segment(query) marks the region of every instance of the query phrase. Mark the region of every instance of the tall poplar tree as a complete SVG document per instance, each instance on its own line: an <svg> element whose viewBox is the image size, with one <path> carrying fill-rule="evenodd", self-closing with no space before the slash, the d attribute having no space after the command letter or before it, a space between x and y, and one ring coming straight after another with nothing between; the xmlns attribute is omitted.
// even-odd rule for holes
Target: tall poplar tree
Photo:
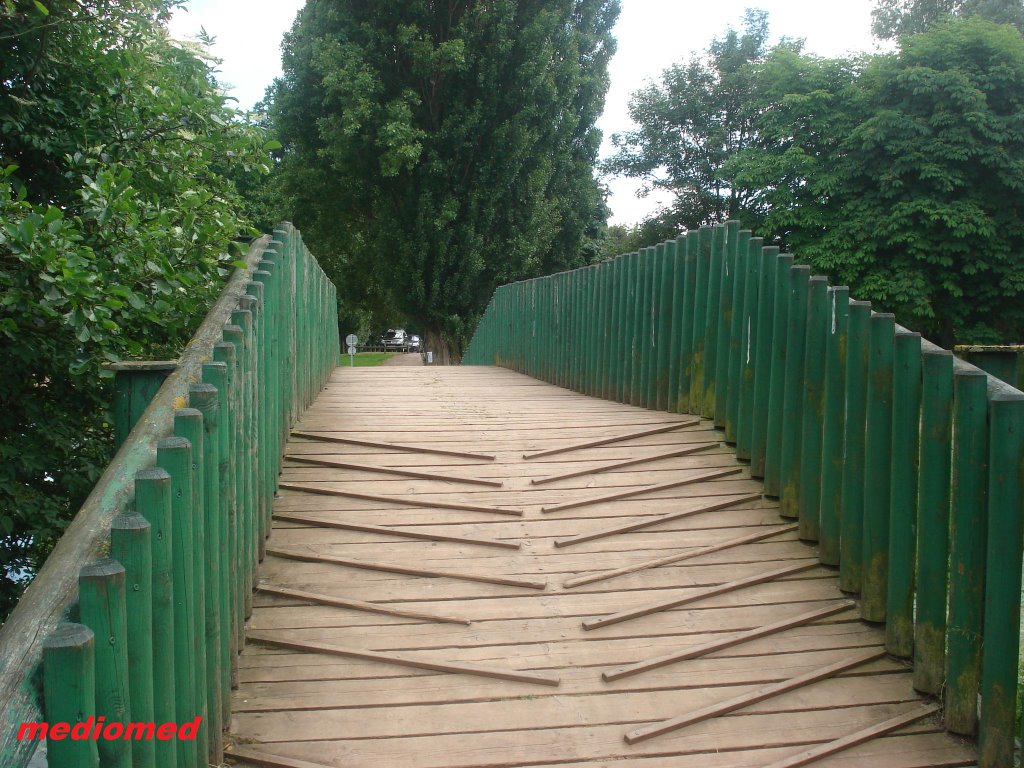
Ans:
<svg viewBox="0 0 1024 768"><path fill-rule="evenodd" d="M424 330L429 345L445 358L449 349L456 353L497 284L584 263L584 241L603 220L603 198L592 173L601 137L594 125L603 108L609 58L615 50L611 30L618 14L618 0L398 0L383 2L309 0L284 42L283 78L271 89L271 119L284 146L280 177L291 216L328 265L346 300L365 306L389 306Z"/></svg>

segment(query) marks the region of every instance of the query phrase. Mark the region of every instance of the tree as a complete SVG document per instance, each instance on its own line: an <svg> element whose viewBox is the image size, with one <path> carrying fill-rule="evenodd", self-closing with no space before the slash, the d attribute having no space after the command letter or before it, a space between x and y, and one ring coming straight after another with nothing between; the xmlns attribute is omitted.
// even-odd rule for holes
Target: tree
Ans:
<svg viewBox="0 0 1024 768"><path fill-rule="evenodd" d="M602 108L613 41L610 31L619 11L616 0L506 0L445 3L423 0L378 3L310 1L300 14L284 45L284 75L271 93L273 123L284 146L280 179L294 220L323 259L348 303L396 312L423 329L429 346L444 360L450 345L455 354L498 284L582 263L581 246L604 204L592 171L601 136L593 126Z"/></svg>
<svg viewBox="0 0 1024 768"><path fill-rule="evenodd" d="M1014 28L976 19L946 21L922 34L902 37L899 53L857 61L825 61L780 54L764 65L758 125L760 145L734 156L729 168L739 182L759 189L766 209L765 230L793 249L796 255L850 286L857 297L874 301L876 308L896 312L898 321L924 333L946 347L961 342L1019 341L1024 335L1024 265L1020 248L1024 231L1024 39Z"/></svg>
<svg viewBox="0 0 1024 768"><path fill-rule="evenodd" d="M1006 23L1015 25L1019 30L1024 31L1024 5L1018 0L876 0L876 6L872 12L872 31L878 38L893 39L905 34L913 34L925 31L936 24L953 16L983 18L1000 24Z"/></svg>
<svg viewBox="0 0 1024 768"><path fill-rule="evenodd" d="M603 164L606 171L644 180L648 189L666 189L676 196L673 204L658 217L661 230L691 228L732 218L748 219L757 211L752 189L735 185L723 172L730 156L750 146L755 138L754 92L756 67L768 54L768 19L764 11L746 11L743 33L729 29L724 37L715 40L704 55L697 55L664 71L661 81L633 94L628 111L638 128L612 138L618 152ZM785 50L799 50L800 42L785 40L779 45Z"/></svg>
<svg viewBox="0 0 1024 768"><path fill-rule="evenodd" d="M0 356L9 371L0 381L0 615L5 615L19 591L18 579L34 570L90 490L111 455L110 394L101 364L123 358L175 356L217 293L241 238L250 235L232 179L267 170L263 134L241 122L212 77L210 63L199 48L170 41L162 24L174 3L155 0L6 0L0 11L0 34L7 49L0 61Z"/></svg>

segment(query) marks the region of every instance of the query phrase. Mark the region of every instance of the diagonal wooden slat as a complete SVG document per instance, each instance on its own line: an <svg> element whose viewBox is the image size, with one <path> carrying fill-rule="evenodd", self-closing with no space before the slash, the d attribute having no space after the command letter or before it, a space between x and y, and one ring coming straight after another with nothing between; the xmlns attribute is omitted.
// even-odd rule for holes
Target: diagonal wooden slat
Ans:
<svg viewBox="0 0 1024 768"><path fill-rule="evenodd" d="M892 732L927 717L937 714L940 709L938 705L926 704L872 726L854 732L838 739L826 743L773 763L764 768L799 768L813 763L823 758L836 754Z"/></svg>
<svg viewBox="0 0 1024 768"><path fill-rule="evenodd" d="M275 548L267 548L266 554L306 562L318 562L335 564L359 569L426 577L447 578L539 590L545 590L547 582L526 580L449 571L437 571L393 564L344 558L321 554L310 554Z"/></svg>
<svg viewBox="0 0 1024 768"><path fill-rule="evenodd" d="M380 604L331 596L278 586L260 584L257 589L265 594L296 599L307 602L400 617L409 618L464 625L469 626L472 622L468 619L434 614L398 608Z"/></svg>
<svg viewBox="0 0 1024 768"><path fill-rule="evenodd" d="M768 582L775 579L809 570L818 567L819 563L811 561L788 566L734 581L693 591L684 596L654 603L634 609L583 621L582 625L585 630L592 630L627 621L685 605L712 597L740 590L747 587Z"/></svg>
<svg viewBox="0 0 1024 768"><path fill-rule="evenodd" d="M523 458L528 460L595 447L603 446L625 441L630 439L654 435L676 430L686 427L694 426L700 423L699 419L671 424L634 432L614 437L595 440L564 447L523 454Z"/></svg>
<svg viewBox="0 0 1024 768"><path fill-rule="evenodd" d="M557 505L542 507L541 511L545 513L554 513L605 502L625 499L660 491L717 479L737 474L743 471L742 466L712 471L675 481L637 488L577 501L569 502Z"/></svg>
<svg viewBox="0 0 1024 768"><path fill-rule="evenodd" d="M852 601L846 600L790 618L735 634L681 651L628 665L604 672L602 678L610 682L689 659L697 658L701 656L809 623L854 608L856 604Z"/></svg>
<svg viewBox="0 0 1024 768"><path fill-rule="evenodd" d="M675 731L693 724L732 712L782 694L829 678L846 671L886 656L885 649L876 648L869 651L859 653L835 663L820 667L793 678L781 681L700 709L682 716L668 719L658 723L628 732L624 736L627 743L634 744Z"/></svg>
<svg viewBox="0 0 1024 768"><path fill-rule="evenodd" d="M291 650L338 655L363 660L380 662L433 671L482 676L505 680L552 686L558 686L560 682L559 678L549 675L453 662L439 661L432 661L397 653L385 653L316 642L309 642L286 638L275 637L263 632L248 631L246 636L252 641Z"/></svg>
<svg viewBox="0 0 1024 768"><path fill-rule="evenodd" d="M761 493L752 493L734 499L701 506L697 508L646 519L636 522L618 525L570 537L554 540L554 546L560 548L569 546L623 533L631 532L696 515L708 512L724 510L735 505L761 499Z"/></svg>
<svg viewBox="0 0 1024 768"><path fill-rule="evenodd" d="M439 541L507 549L520 549L521 545L517 543L488 539L482 539L438 534L342 521L325 520L321 518L279 512L274 514L274 519L282 521L313 525L321 527L362 532L432 541Z"/></svg>
<svg viewBox="0 0 1024 768"><path fill-rule="evenodd" d="M453 476L441 473L416 471L402 468L396 468L382 467L369 464L312 458L302 455L286 454L285 458L289 461L315 466L362 471L414 478L501 488L503 486L502 482L482 479Z"/></svg>
<svg viewBox="0 0 1024 768"><path fill-rule="evenodd" d="M679 562L750 543L757 542L783 533L795 531L799 526L794 524L780 527L771 526L771 530L758 532L735 538L718 544L706 546L693 551L662 557L620 568L566 580L562 586L567 589L610 579L642 570Z"/></svg>
<svg viewBox="0 0 1024 768"><path fill-rule="evenodd" d="M322 495L335 496L393 504L403 506L409 506L479 512L521 517L524 513L520 510L508 510L487 506L423 500L407 497L400 497L369 494L338 490L313 486L300 485L293 483L279 483L279 489Z"/></svg>
<svg viewBox="0 0 1024 768"><path fill-rule="evenodd" d="M604 472L677 457L686 456L715 447L721 446L721 442L710 442L695 446L645 457L625 460L599 466L531 480L531 484L540 485L561 480L597 474Z"/></svg>
<svg viewBox="0 0 1024 768"><path fill-rule="evenodd" d="M237 759L266 768L333 768L328 764L312 762L273 754L241 745L234 745L225 751L225 756Z"/></svg>
<svg viewBox="0 0 1024 768"><path fill-rule="evenodd" d="M335 443L387 449L396 451L432 454L491 461L496 457L492 455L475 453L395 443L363 440L351 438L343 438L296 430L291 433L292 437L298 437L314 441Z"/></svg>

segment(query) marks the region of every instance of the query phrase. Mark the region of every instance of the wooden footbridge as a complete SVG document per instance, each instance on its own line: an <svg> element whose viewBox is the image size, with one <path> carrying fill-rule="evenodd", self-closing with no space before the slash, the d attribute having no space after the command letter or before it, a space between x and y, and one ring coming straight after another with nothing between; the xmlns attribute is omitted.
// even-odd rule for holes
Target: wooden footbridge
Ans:
<svg viewBox="0 0 1024 768"><path fill-rule="evenodd" d="M2 632L3 765L23 766L36 744L17 737L23 722L184 723L202 717L194 740L48 739L50 766L166 767L232 764L275 768L583 766L739 768L870 765L876 768L1013 765L1020 595L1024 395L904 330L730 223L580 270L503 287L491 302L460 367L338 369L333 290L290 225L259 241L158 393L146 366L123 373L125 414L135 425L109 470Z"/></svg>

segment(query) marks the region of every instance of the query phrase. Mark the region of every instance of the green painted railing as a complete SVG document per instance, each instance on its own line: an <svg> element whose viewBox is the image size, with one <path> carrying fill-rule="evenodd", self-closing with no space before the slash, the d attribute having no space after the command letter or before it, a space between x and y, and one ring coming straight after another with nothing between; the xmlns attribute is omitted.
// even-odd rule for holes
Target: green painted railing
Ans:
<svg viewBox="0 0 1024 768"><path fill-rule="evenodd" d="M109 737L127 723L198 723L192 739L148 738L127 740L52 738L47 741L50 768L136 768L219 765L223 756L222 732L230 716L230 694L245 620L251 610L255 571L270 525L271 507L288 430L325 384L339 353L335 289L289 223L253 243L245 259L248 268L237 270L175 365L136 366L147 374L161 368L166 378L153 395L149 376L136 377L136 389L118 405L121 448L0 632L0 766L18 768L28 761L38 742L18 736L24 722L77 723L101 716Z"/></svg>
<svg viewBox="0 0 1024 768"><path fill-rule="evenodd" d="M863 619L885 623L887 651L913 662L915 687L925 693L944 697L945 726L954 733L979 736L983 767L1012 766L1018 665L1022 543L1022 459L1024 455L1024 394L895 324L892 314L873 312L868 302L851 300L846 287L828 287L827 280L730 222L594 265L498 288L483 317L462 362L503 366L579 392L648 408L696 414L711 419L763 483L766 495L779 497L782 515L798 519L801 539L818 542L821 562L838 567L843 590L858 594Z"/></svg>

